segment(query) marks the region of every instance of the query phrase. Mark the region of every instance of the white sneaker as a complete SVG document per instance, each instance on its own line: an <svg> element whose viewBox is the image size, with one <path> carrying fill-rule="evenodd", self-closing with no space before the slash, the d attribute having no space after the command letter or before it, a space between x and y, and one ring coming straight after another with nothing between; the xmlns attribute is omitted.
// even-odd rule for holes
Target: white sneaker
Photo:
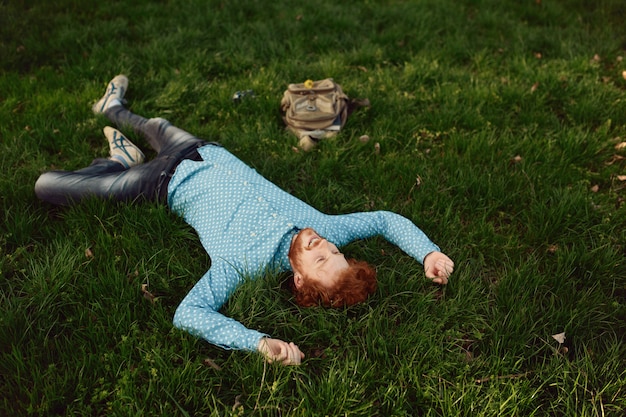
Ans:
<svg viewBox="0 0 626 417"><path fill-rule="evenodd" d="M103 97L96 103L92 107L93 112L96 114L103 114L107 109L113 105L122 105L124 95L128 87L128 78L124 75L120 74L113 78L109 83Z"/></svg>
<svg viewBox="0 0 626 417"><path fill-rule="evenodd" d="M110 153L110 159L120 163L127 169L133 166L143 163L145 157L141 150L130 141L119 131L111 127L108 126L103 129L103 131L109 143Z"/></svg>

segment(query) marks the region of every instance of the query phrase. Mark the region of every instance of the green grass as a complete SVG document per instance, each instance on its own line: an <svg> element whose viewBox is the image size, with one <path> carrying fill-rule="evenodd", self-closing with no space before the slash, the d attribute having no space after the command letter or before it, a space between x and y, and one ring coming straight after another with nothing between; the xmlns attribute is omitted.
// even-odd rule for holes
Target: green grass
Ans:
<svg viewBox="0 0 626 417"><path fill-rule="evenodd" d="M98 2L63 0L53 2L8 0L0 3L0 388L0 415L115 415L584 416L623 416L626 412L626 240L625 151L614 146L626 140L626 34L624 1L363 0L350 2L222 1L195 0ZM39 174L49 169L76 169L107 153L101 130L107 121L91 113L90 105L101 95L108 80L120 72L130 76L129 107L139 114L164 117L201 137L218 141L281 187L328 213L391 209L412 219L457 262L456 272L446 289L430 285L418 264L381 238L352 243L344 251L378 265L379 289L366 303L345 310L299 309L282 286L283 276L270 273L241 287L223 311L248 326L299 344L308 357L299 368L265 364L258 354L222 350L171 327L175 307L211 263L193 231L164 207L93 201L63 210L38 202L32 188ZM293 152L297 140L283 129L278 103L288 83L331 76L353 97L368 97L373 105L352 115L342 133L309 153ZM233 105L232 93L254 88L257 98ZM158 298L153 303L142 296L142 283ZM563 346L551 337L562 331L568 336ZM131 134L131 138L145 149L146 141Z"/></svg>

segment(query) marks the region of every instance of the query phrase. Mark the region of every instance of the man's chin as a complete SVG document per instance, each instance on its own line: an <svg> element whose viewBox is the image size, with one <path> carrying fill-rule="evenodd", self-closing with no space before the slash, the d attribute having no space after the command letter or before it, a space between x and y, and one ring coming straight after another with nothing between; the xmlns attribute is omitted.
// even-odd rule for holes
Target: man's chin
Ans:
<svg viewBox="0 0 626 417"><path fill-rule="evenodd" d="M291 246L292 246L298 241L301 239L305 238L306 236L315 235L319 236L315 230L311 228L304 228L297 233L292 237Z"/></svg>
<svg viewBox="0 0 626 417"><path fill-rule="evenodd" d="M301 230L296 234L292 238L292 239L288 255L289 261L293 269L294 260L298 255L300 251L304 250L308 243L307 240L311 238L311 236L319 236L315 230L311 228L306 228Z"/></svg>

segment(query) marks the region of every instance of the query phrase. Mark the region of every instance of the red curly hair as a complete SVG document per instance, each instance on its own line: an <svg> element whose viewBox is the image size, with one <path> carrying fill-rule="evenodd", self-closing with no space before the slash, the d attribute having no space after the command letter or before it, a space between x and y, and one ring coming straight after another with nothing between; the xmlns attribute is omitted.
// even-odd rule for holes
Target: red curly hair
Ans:
<svg viewBox="0 0 626 417"><path fill-rule="evenodd" d="M300 288L296 288L292 278L290 282L289 286L295 298L296 303L303 307L310 307L320 305L327 307L339 308L359 303L364 301L377 289L376 270L365 261L358 261L354 259L347 259L349 267L343 270L340 274L335 285L329 288L311 279L306 279Z"/></svg>

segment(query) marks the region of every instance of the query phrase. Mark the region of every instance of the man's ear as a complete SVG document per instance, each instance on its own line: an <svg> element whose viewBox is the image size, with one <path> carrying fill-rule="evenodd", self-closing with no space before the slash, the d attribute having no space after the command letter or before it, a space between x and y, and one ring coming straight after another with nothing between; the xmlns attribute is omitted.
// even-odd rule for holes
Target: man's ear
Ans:
<svg viewBox="0 0 626 417"><path fill-rule="evenodd" d="M304 281L302 274L299 273L294 271L293 281L296 289L300 289L304 283L303 281Z"/></svg>

